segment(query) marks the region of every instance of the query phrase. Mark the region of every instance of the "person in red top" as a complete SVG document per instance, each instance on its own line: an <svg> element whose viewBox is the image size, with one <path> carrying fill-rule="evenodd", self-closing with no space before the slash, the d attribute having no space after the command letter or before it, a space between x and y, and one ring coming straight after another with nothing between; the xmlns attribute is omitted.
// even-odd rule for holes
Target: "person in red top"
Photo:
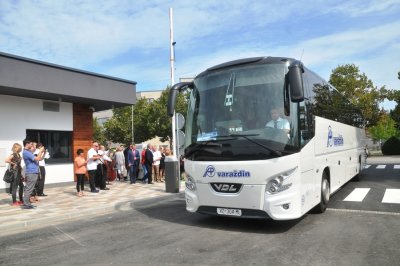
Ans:
<svg viewBox="0 0 400 266"><path fill-rule="evenodd" d="M77 191L77 196L81 197L81 196L85 195L83 194L84 188L84 181L87 170L87 161L84 155L84 151L82 149L78 149L77 152L77 156L74 161L74 171L77 177L77 183L76 187Z"/></svg>
<svg viewBox="0 0 400 266"><path fill-rule="evenodd" d="M144 144L143 149L141 153L141 164L143 171L143 175L142 182L145 183L146 183L147 177L148 179L147 174L147 170L145 164L145 160L146 156L145 156L147 145L145 145Z"/></svg>

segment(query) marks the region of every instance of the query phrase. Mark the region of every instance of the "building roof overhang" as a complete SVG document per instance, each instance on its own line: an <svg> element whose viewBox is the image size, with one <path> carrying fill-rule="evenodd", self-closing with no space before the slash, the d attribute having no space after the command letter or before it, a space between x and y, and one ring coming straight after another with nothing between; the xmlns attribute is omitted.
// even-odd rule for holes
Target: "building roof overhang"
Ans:
<svg viewBox="0 0 400 266"><path fill-rule="evenodd" d="M0 94L22 97L41 99L46 100L85 104L92 106L97 111L106 110L115 107L120 107L135 104L136 100L136 82L112 77L47 63L3 53L0 53Z"/></svg>

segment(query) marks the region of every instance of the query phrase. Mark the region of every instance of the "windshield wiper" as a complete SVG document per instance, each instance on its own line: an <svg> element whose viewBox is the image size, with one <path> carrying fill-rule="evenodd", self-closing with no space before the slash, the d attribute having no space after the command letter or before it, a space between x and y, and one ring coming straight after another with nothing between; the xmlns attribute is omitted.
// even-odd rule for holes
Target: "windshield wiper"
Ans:
<svg viewBox="0 0 400 266"><path fill-rule="evenodd" d="M269 147L254 140L248 137L253 136L257 136L260 134L246 134L248 135L240 134L230 134L226 136L229 137L241 137L259 146L264 148L274 154L280 157L283 156L281 151L275 150Z"/></svg>
<svg viewBox="0 0 400 266"><path fill-rule="evenodd" d="M210 140L203 142L198 143L194 143L189 146L185 149L185 158L187 158L198 151L202 150L202 148L209 147L222 147L222 143L216 143L216 141L221 141L237 139L239 137L241 137L267 150L279 157L282 157L283 155L281 151L275 150L250 138L248 137L257 136L261 135L259 134L230 134L228 135L222 135L214 137L215 139Z"/></svg>
<svg viewBox="0 0 400 266"><path fill-rule="evenodd" d="M198 143L194 143L188 146L185 150L185 152L184 157L187 158L198 151L202 150L202 148L209 147L222 147L222 144L214 142L216 141L214 140L211 140L207 141Z"/></svg>

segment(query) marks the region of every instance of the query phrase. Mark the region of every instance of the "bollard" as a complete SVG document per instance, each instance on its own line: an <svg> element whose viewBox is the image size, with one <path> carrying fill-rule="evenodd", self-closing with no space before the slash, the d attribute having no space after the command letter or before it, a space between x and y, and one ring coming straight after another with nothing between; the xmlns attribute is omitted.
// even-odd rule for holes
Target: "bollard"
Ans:
<svg viewBox="0 0 400 266"><path fill-rule="evenodd" d="M173 156L167 156L165 159L165 184L166 192L173 193L179 193L180 180L179 175L179 163L177 159Z"/></svg>

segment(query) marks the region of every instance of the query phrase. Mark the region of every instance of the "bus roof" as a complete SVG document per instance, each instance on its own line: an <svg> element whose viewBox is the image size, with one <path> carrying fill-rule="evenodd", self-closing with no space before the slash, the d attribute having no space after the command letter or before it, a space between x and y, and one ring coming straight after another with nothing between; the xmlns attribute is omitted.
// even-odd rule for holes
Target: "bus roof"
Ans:
<svg viewBox="0 0 400 266"><path fill-rule="evenodd" d="M222 69L234 66L250 64L263 64L280 63L284 63L288 62L290 63L294 61L295 61L295 59L284 57L275 57L265 56L263 57L256 57L240 59L227 62L208 68L207 70L202 72L198 75L196 76L198 77L202 76L211 71Z"/></svg>

